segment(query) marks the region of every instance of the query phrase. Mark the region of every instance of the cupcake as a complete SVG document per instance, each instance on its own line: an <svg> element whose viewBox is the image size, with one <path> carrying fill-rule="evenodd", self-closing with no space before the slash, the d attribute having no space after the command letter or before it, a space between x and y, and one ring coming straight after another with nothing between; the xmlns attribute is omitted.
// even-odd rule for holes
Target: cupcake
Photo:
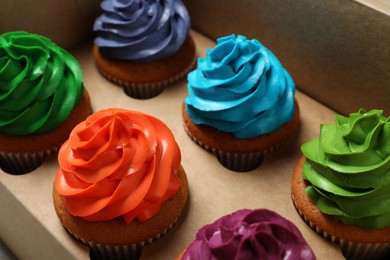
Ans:
<svg viewBox="0 0 390 260"><path fill-rule="evenodd" d="M172 228L178 219L186 203L188 194L188 185L185 172L181 165L181 154L178 146L171 132L165 124L152 116L130 110L118 109L108 109L94 113L83 122L77 125L61 148L58 155L59 167L55 179L53 190L53 198L55 210L60 221L66 230L75 238L91 248L90 252L93 257L105 259L137 259L140 255L144 246L159 238Z"/></svg>
<svg viewBox="0 0 390 260"><path fill-rule="evenodd" d="M98 69L103 76L114 83L123 87L126 94L131 97L139 99L151 98L160 94L167 85L183 79L194 66L196 59L196 51L194 43L189 33L190 25L190 19L186 8L180 0L164 0L158 1L136 0L127 0L123 1L115 0L104 0L101 5L103 14L96 19L93 29L96 35L93 48L93 55Z"/></svg>
<svg viewBox="0 0 390 260"><path fill-rule="evenodd" d="M307 224L320 235L339 245L344 256L348 259L377 259L390 257L390 209L389 205L390 197L390 119L385 117L382 110L372 110L367 112L362 109L355 113L351 113L348 117L336 114L336 124L323 124L320 128L320 137L302 145L301 149L304 155L296 164L292 179L292 193L293 201L298 212Z"/></svg>
<svg viewBox="0 0 390 260"><path fill-rule="evenodd" d="M73 56L46 37L21 31L0 34L0 153L0 168L6 172L13 174L22 174L30 172L39 167L48 156L56 152L60 146L68 137L71 130L80 122L84 120L91 112L90 100L87 92L83 87L81 67Z"/></svg>
<svg viewBox="0 0 390 260"><path fill-rule="evenodd" d="M255 259L303 259L308 260L315 259L315 255L296 226L291 222L273 211L265 209L259 209L253 210L243 209L220 218L213 223L203 226L197 233L193 242L176 256L175 260L195 260L200 259L204 260L219 259L244 259L248 260Z"/></svg>
<svg viewBox="0 0 390 260"><path fill-rule="evenodd" d="M249 171L256 168L261 164L264 154L272 150L288 139L293 133L299 122L299 111L297 103L294 99L295 85L291 77L274 55L257 40L248 40L243 36L230 35L217 40L217 45L212 49L206 50L206 58L199 58L197 69L188 74L188 95L184 101L182 112L186 131L193 140L207 150L215 153L220 163L227 168L234 171Z"/></svg>

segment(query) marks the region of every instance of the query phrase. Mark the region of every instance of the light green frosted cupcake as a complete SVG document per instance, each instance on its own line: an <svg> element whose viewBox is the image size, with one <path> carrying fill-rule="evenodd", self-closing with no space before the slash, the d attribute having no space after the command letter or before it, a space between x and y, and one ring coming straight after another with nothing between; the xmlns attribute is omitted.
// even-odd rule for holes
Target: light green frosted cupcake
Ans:
<svg viewBox="0 0 390 260"><path fill-rule="evenodd" d="M302 145L301 149L304 155L295 167L292 183L292 195L296 208L305 221L317 232L323 236L340 245L345 258L362 258L369 259L389 256L390 248L390 118L385 117L382 110L372 110L368 112L362 109L356 113L352 113L347 117L336 115L336 124L321 124L320 137Z"/></svg>

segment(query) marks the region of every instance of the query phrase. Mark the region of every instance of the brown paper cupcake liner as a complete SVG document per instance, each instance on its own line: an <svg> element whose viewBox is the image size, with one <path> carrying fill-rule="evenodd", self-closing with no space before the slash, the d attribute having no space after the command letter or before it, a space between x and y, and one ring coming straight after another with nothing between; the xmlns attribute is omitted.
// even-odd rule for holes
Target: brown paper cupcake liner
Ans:
<svg viewBox="0 0 390 260"><path fill-rule="evenodd" d="M242 153L228 152L222 151L203 143L191 134L187 127L184 124L184 129L192 140L200 146L206 150L214 154L217 158L220 163L226 168L233 171L240 172L245 172L253 170L257 168L263 163L264 155L278 148L282 144L279 144L266 150L248 153Z"/></svg>
<svg viewBox="0 0 390 260"><path fill-rule="evenodd" d="M90 256L91 260L120 260L122 259L135 260L139 259L142 253L143 247L157 240L162 237L171 230L178 220L180 216L175 219L175 221L160 233L152 237L140 242L133 244L125 245L127 244L115 245L106 245L94 242L95 241L87 240L83 239L75 235L68 230L64 227L71 236L82 243L90 248Z"/></svg>
<svg viewBox="0 0 390 260"><path fill-rule="evenodd" d="M219 151L219 149L216 154L218 161L225 167L233 171L240 172L245 172L253 170L260 166L262 164L264 156L263 152L249 153L236 153Z"/></svg>
<svg viewBox="0 0 390 260"><path fill-rule="evenodd" d="M138 99L147 99L152 98L160 94L164 89L164 87L179 81L184 78L185 78L189 71L194 67L196 60L196 55L190 65L181 73L170 78L163 80L155 82L134 83L126 81L113 77L100 68L98 68L100 73L106 78L110 81L118 85L123 87L125 93L129 96Z"/></svg>
<svg viewBox="0 0 390 260"><path fill-rule="evenodd" d="M343 255L347 259L390 259L390 243L362 243L346 240L332 235L321 229L309 220L297 206L294 196L291 193L293 203L295 208L300 216L308 226L318 234L324 238L338 245Z"/></svg>
<svg viewBox="0 0 390 260"><path fill-rule="evenodd" d="M103 71L101 71L101 74L107 78L110 81L118 85L123 87L125 93L129 96L138 99L148 99L156 96L160 94L163 90L165 86L169 84L169 81L164 81L152 83L132 83L124 81L121 80L113 77L107 74Z"/></svg>
<svg viewBox="0 0 390 260"><path fill-rule="evenodd" d="M25 174L33 171L43 164L46 158L53 154L54 154L58 151L59 147L55 147L43 151L33 152L18 153L4 152L0 152L0 165L1 169L10 174L17 175Z"/></svg>
<svg viewBox="0 0 390 260"><path fill-rule="evenodd" d="M135 259L133 260L139 259L142 253L143 245L141 243L132 245L116 245L110 246L98 244L91 243L90 241L81 241L90 247L90 260L119 259Z"/></svg>

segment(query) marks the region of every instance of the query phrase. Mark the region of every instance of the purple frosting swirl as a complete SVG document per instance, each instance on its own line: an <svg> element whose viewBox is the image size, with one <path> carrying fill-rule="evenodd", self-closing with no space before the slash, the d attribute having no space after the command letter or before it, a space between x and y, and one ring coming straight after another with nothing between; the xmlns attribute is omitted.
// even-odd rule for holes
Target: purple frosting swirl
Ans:
<svg viewBox="0 0 390 260"><path fill-rule="evenodd" d="M200 229L196 235L196 239L191 243L184 254L182 259L188 260L189 259L244 259L248 260L253 259L316 259L314 254L300 232L294 224L276 213L272 211L264 209L251 210L246 209L235 212L229 215L222 217L211 224L207 225Z"/></svg>
<svg viewBox="0 0 390 260"><path fill-rule="evenodd" d="M173 55L182 45L188 36L190 25L190 19L186 8L180 0L104 0L100 6L104 13L95 20L93 31L97 34L94 42L99 47L102 54L111 58L136 62L151 62L165 59Z"/></svg>

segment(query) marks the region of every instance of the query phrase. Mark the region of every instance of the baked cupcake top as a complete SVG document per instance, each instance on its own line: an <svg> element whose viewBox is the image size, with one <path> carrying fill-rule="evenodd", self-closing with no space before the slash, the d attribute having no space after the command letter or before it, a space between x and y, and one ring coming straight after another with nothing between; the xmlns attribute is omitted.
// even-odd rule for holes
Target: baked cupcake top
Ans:
<svg viewBox="0 0 390 260"><path fill-rule="evenodd" d="M294 103L295 84L289 74L283 67L275 55L255 39L249 40L241 35L232 35L217 39L217 45L212 49L206 50L206 58L198 58L198 67L188 75L188 96L185 100L187 113L195 124L204 124L215 128L221 131L231 133L237 138L251 138L274 131L291 120L295 110Z"/></svg>
<svg viewBox="0 0 390 260"><path fill-rule="evenodd" d="M79 64L73 56L47 38L42 36L21 31L0 34L0 133L10 135L44 134L56 128L62 124L83 96L82 72Z"/></svg>
<svg viewBox="0 0 390 260"><path fill-rule="evenodd" d="M163 122L151 116L139 112L121 109L106 109L93 114L73 129L70 135L69 140L63 144L58 154L59 168L55 180L55 190L62 195L68 211L71 215L81 217L88 221L101 221L110 220L117 217L122 217L127 224L135 218L142 222L156 215L164 202L174 196L179 189L180 183L176 175L180 167L181 156L179 148L171 132Z"/></svg>
<svg viewBox="0 0 390 260"><path fill-rule="evenodd" d="M273 211L262 209L250 210L244 209L222 217L217 220L213 223L203 227L197 232L195 240L191 243L183 255L182 259L248 259L315 259L314 254L300 232L294 224Z"/></svg>
<svg viewBox="0 0 390 260"><path fill-rule="evenodd" d="M107 57L115 59L126 60L134 62L151 62L165 59L171 56L178 51L188 37L190 22L189 16L186 8L180 0L104 0L101 5L103 14L96 19L93 30L97 35L94 42L100 49L101 53Z"/></svg>
<svg viewBox="0 0 390 260"><path fill-rule="evenodd" d="M303 178L308 181L306 191L309 196L317 206L322 213L333 215L346 224L352 224L367 228L379 228L390 225L390 118L385 117L382 110L372 110L367 112L361 108L358 112L352 113L347 117L336 115L336 124L322 124L320 130L320 137L302 145L301 149L306 159L303 169Z"/></svg>

